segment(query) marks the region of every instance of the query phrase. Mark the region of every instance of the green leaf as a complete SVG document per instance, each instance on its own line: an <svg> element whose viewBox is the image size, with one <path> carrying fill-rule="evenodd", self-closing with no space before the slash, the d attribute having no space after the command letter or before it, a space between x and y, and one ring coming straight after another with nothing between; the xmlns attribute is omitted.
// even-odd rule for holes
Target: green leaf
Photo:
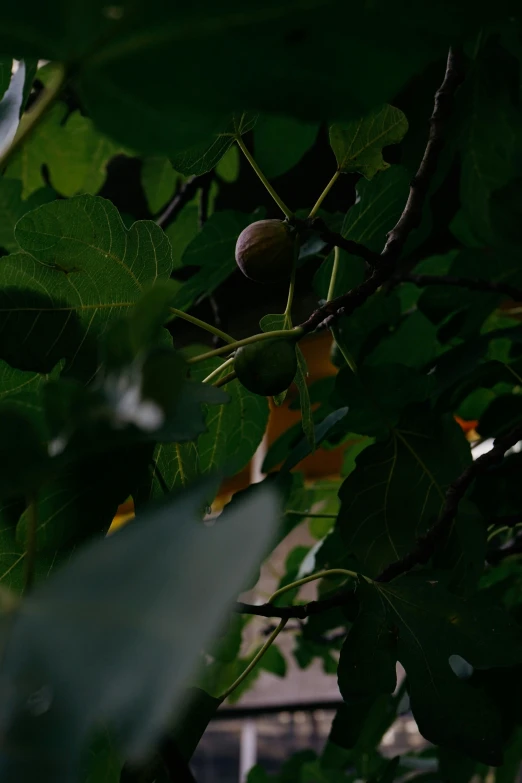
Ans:
<svg viewBox="0 0 522 783"><path fill-rule="evenodd" d="M290 471L305 458L312 453L313 449L321 444L324 439L327 438L331 431L338 423L344 419L348 412L348 408L344 407L333 411L314 427L312 443L315 444L313 448L310 444L310 439L306 436L302 439L293 447L282 466L280 471ZM263 467L268 466L273 467L270 462L266 462Z"/></svg>
<svg viewBox="0 0 522 783"><path fill-rule="evenodd" d="M360 258L349 254L342 250L338 250L339 254L339 263L332 298L340 295L353 288L363 282L366 268L365 262ZM334 260L334 251L332 251L318 269L314 277L313 285L318 297L326 300L329 292Z"/></svg>
<svg viewBox="0 0 522 783"><path fill-rule="evenodd" d="M16 133L19 123L22 106L25 80L25 63L21 61L16 72L10 77L9 84L0 101L0 154L3 154L9 147ZM6 64L4 60L4 70ZM5 81L5 72L3 77Z"/></svg>
<svg viewBox="0 0 522 783"><path fill-rule="evenodd" d="M111 319L124 313L135 304L145 288L157 279L168 278L171 268L169 243L161 229L152 222L138 221L127 232L115 207L107 200L91 196L81 196L65 201L58 201L42 206L21 218L14 234L23 251L3 259L0 270L1 302L2 315L0 322L5 341L3 357L19 368L47 372L63 357L67 357L69 370L79 368L81 357L88 357L91 374L96 361L94 340L102 335Z"/></svg>
<svg viewBox="0 0 522 783"><path fill-rule="evenodd" d="M15 530L18 518L23 510L24 504L17 500L12 501L1 501L0 506L0 585L20 595L23 591L26 579L26 543L20 544L16 541ZM51 552L43 555L39 554L36 559L34 571L34 582L38 583L48 578L52 570L60 564L63 558L58 552Z"/></svg>
<svg viewBox="0 0 522 783"><path fill-rule="evenodd" d="M171 280L158 280L151 286L147 287L136 303L129 311L125 317L110 325L103 339L103 349L106 370L116 370L131 364L152 348L171 344L171 337L163 327L167 320L170 313L170 305L176 294L177 288L175 283Z"/></svg>
<svg viewBox="0 0 522 783"><path fill-rule="evenodd" d="M390 164L386 163L382 155L383 147L400 142L408 130L408 122L402 111L389 105L384 106L344 125L334 124L329 129L330 143L335 155L338 166L338 170L344 173L357 172L363 175L367 179L372 179L377 172L386 170Z"/></svg>
<svg viewBox="0 0 522 783"><path fill-rule="evenodd" d="M4 499L30 495L34 493L49 469L49 460L43 439L42 429L29 406L25 410L16 405L11 399L0 403L0 430L2 434L0 441L0 497Z"/></svg>
<svg viewBox="0 0 522 783"><path fill-rule="evenodd" d="M301 159L305 153L313 144L317 136L319 128L318 123L305 123L289 117L275 116L263 116L258 121L254 130L254 152L256 161L265 176L270 179L280 176L295 166Z"/></svg>
<svg viewBox="0 0 522 783"><path fill-rule="evenodd" d="M154 215L160 211L173 196L179 176L167 158L151 157L146 157L142 164L141 173L141 182L150 212Z"/></svg>
<svg viewBox="0 0 522 783"><path fill-rule="evenodd" d="M106 534L116 513L118 506L126 500L146 473L152 451L150 446L110 450L83 460L71 467L61 469L59 477L47 482L38 495L36 545L39 552L50 553L74 546L93 536ZM31 512L27 509L21 516L16 529L16 539L19 545L23 546L27 538Z"/></svg>
<svg viewBox="0 0 522 783"><path fill-rule="evenodd" d="M247 465L261 443L268 422L269 408L266 398L253 394L237 382L228 385L226 390L231 400L226 404L209 408L206 418L207 432L200 436L197 443L199 467L202 473L212 472L219 468L224 470L227 475L234 475Z"/></svg>
<svg viewBox="0 0 522 783"><path fill-rule="evenodd" d="M428 410L408 408L396 429L392 430L387 440L368 447L357 457L355 469L344 482L340 490L341 507L338 518L338 527L347 551L356 556L368 575L375 576L386 566L409 552L416 538L436 521L444 501L444 494L449 484L459 476L471 460L469 447L458 425L449 417L438 419L431 418Z"/></svg>
<svg viewBox="0 0 522 783"><path fill-rule="evenodd" d="M25 200L33 193L47 184L42 173L42 166L46 166L51 184L55 190L65 196L71 196L82 193L96 194L105 183L107 163L117 154L124 151L122 147L97 131L90 119L81 115L79 111L75 111L68 115L68 109L66 103L58 103L53 106L40 122L37 133L31 135L15 154L9 163L6 172L7 177L22 181L22 196Z"/></svg>
<svg viewBox="0 0 522 783"><path fill-rule="evenodd" d="M172 714L179 713L187 679L193 672L199 651L221 626L228 606L247 581L274 534L278 507L272 490L266 490L225 513L215 527L205 527L200 522L208 486L202 484L130 524L112 536L87 546L22 605L5 641L1 672L2 688L8 688L12 698L2 701L1 717L5 730L5 745L0 757L1 777L7 783L35 777L43 781L66 780L96 722L102 720L113 727L122 755L131 762L142 758L157 742ZM30 696L37 693L39 709L35 715ZM32 753L16 752L31 742ZM102 607L105 623L98 622Z"/></svg>
<svg viewBox="0 0 522 783"><path fill-rule="evenodd" d="M214 168L234 143L236 139L253 128L256 122L257 115L249 113L241 113L233 115L231 120L221 123L220 129L209 136L210 140L194 146L190 143L185 145L189 149L184 149L181 153L174 155L172 161L174 167L184 175L200 175Z"/></svg>
<svg viewBox="0 0 522 783"><path fill-rule="evenodd" d="M236 145L232 145L216 165L215 170L216 176L228 184L235 182L239 176L240 170L240 153L238 148Z"/></svg>
<svg viewBox="0 0 522 783"><path fill-rule="evenodd" d="M436 356L440 348L437 338L437 328L422 312L414 312L405 316L396 329L388 336L381 340L375 349L365 360L368 364L381 366L385 363L400 363L405 366L419 369L423 367Z"/></svg>
<svg viewBox="0 0 522 783"><path fill-rule="evenodd" d="M393 227L402 213L409 193L409 175L405 168L398 166L393 166L370 181L362 179L356 185L357 197L356 203L348 211L344 220L341 233L346 238L364 244L376 252L380 252L384 246L387 234Z"/></svg>
<svg viewBox="0 0 522 783"><path fill-rule="evenodd" d="M342 694L350 700L355 696L366 693L389 692L394 688L396 659L404 666L408 679L411 708L421 734L431 742L461 751L484 763L496 765L501 761L501 728L499 716L485 694L455 675L450 665L450 657L458 655L477 668L508 666L520 662L522 655L522 639L520 628L506 615L479 596L465 600L448 593L436 578L417 573L409 573L399 577L389 584L359 582L358 592L361 608L359 616L348 635L342 650L339 665L339 681ZM364 680L357 665L365 666L376 650L382 650L377 680Z"/></svg>
<svg viewBox="0 0 522 783"><path fill-rule="evenodd" d="M22 182L2 177L0 181L0 208L2 216L0 223L0 246L6 250L12 252L19 250L19 245L15 238L15 226L19 219L29 212L44 204L54 200L55 194L51 188L45 187L35 192L26 200L22 200Z"/></svg>
<svg viewBox="0 0 522 783"><path fill-rule="evenodd" d="M428 377L415 371L404 365L391 363L375 366L362 366L357 374L347 367L343 368L336 377L333 399L334 404L348 406L343 422L347 432L383 438L388 437L389 432L398 422L402 412L408 405L426 400L430 390L430 382Z"/></svg>
<svg viewBox="0 0 522 783"><path fill-rule="evenodd" d="M174 222L169 225L165 232L169 239L172 249L172 254L173 268L176 269L183 265L183 256L187 248L198 233L200 229L199 225L198 206L194 203L188 203L183 209Z"/></svg>
<svg viewBox="0 0 522 783"><path fill-rule="evenodd" d="M244 228L255 220L259 219L259 215L253 216L248 216L238 212L224 211L213 214L183 252L182 265L199 267L196 272L188 281L181 285L173 305L180 309L186 310L199 299L210 294L236 270L235 253L235 246L239 235Z"/></svg>
<svg viewBox="0 0 522 783"><path fill-rule="evenodd" d="M108 731L98 731L96 737L90 744L80 772L80 777L81 783L119 783L121 770L123 762L114 746L111 736Z"/></svg>
<svg viewBox="0 0 522 783"><path fill-rule="evenodd" d="M522 131L522 118L512 102L509 85L510 73L501 58L493 58L487 50L484 56L475 61L467 79L460 91L459 103L464 129L461 138L462 169L460 193L466 220L476 234L485 242L491 242L493 231L489 201L491 193L505 185L513 177ZM504 139L499 146L498 139Z"/></svg>
<svg viewBox="0 0 522 783"><path fill-rule="evenodd" d="M154 456L154 466L152 473L148 499L159 498L165 494L164 485L169 492L177 488L184 488L188 486L195 480L199 473L199 463L197 445L193 441L184 443L158 443Z"/></svg>

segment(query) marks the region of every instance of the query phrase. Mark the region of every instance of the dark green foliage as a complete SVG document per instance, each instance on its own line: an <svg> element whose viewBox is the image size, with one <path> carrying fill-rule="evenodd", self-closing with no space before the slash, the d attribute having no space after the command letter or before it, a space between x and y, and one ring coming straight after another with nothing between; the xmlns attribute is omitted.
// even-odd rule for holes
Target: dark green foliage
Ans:
<svg viewBox="0 0 522 783"><path fill-rule="evenodd" d="M123 3L19 0L0 8L0 778L7 783L146 783L190 779L188 764L222 700L238 701L262 673L284 679L294 666L337 676L342 700L323 751L300 750L270 776L257 764L248 783L515 782L522 762L522 451L522 152L522 17L516 3L453 0L308 3L267 1L183 4L154 0ZM381 740L402 716L413 719L429 747L393 758ZM290 654L266 642L282 615L295 640ZM296 418L269 443L270 410L285 404ZM284 564L261 595L255 585L277 545ZM110 529L118 508L132 500L138 516L122 532ZM323 355L314 354L310 323L333 338ZM318 575L316 601L305 607L300 579ZM473 458L507 436L511 449L479 460ZM253 605L231 606L246 589L254 589ZM248 242L263 227L274 231L257 248ZM447 77L429 123L451 45ZM267 609L270 591L283 590Z"/></svg>

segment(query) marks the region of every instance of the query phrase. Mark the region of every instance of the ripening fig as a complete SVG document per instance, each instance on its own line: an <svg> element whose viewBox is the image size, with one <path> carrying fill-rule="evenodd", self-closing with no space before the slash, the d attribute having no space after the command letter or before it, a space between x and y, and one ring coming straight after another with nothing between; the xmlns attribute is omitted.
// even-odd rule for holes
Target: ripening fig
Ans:
<svg viewBox="0 0 522 783"><path fill-rule="evenodd" d="M294 254L296 249L297 233L287 222L275 219L267 219L253 223L242 231L236 243L235 254L236 261L243 274L250 279L262 283L267 283L290 278L294 261Z"/></svg>
<svg viewBox="0 0 522 783"><path fill-rule="evenodd" d="M237 350L234 361L234 369L239 380L243 386L253 393L263 396L274 396L286 390L292 382L297 370L297 361L295 341L291 339L276 339L259 341L242 347Z"/></svg>

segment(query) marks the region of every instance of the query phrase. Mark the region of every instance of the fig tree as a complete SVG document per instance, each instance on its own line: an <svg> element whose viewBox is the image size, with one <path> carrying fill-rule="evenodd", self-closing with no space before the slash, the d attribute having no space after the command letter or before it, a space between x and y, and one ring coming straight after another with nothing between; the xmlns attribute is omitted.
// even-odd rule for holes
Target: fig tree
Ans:
<svg viewBox="0 0 522 783"><path fill-rule="evenodd" d="M276 339L259 341L242 347L237 350L234 361L234 369L239 380L243 386L253 393L263 396L271 396L276 395L286 390L292 382L297 370L297 360L295 343L293 339L280 338Z"/></svg>
<svg viewBox="0 0 522 783"><path fill-rule="evenodd" d="M262 283L267 283L290 278L292 270L297 239L297 235L294 229L286 222L275 219L268 219L254 222L242 231L236 243L235 254L236 261L243 274L250 279Z"/></svg>

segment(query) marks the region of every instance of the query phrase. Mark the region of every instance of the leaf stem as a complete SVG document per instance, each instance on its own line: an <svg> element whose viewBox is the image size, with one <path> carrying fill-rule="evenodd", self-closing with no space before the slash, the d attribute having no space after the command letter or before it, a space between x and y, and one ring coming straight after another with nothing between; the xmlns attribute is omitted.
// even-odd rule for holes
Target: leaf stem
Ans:
<svg viewBox="0 0 522 783"><path fill-rule="evenodd" d="M209 332L218 337L225 342L230 343L234 343L236 339L214 326L183 311L176 308L170 307L169 309L173 317L166 322L168 323L176 317L181 318Z"/></svg>
<svg viewBox="0 0 522 783"><path fill-rule="evenodd" d="M310 213L309 214L308 219L311 219L315 217L323 201L326 197L333 186L339 177L341 172L337 170L332 177L317 200Z"/></svg>
<svg viewBox="0 0 522 783"><path fill-rule="evenodd" d="M289 286L287 302L284 314L286 322L291 329L292 324L291 319L291 311L295 289L296 272L297 262L297 255L298 251L296 248L296 256L294 260Z"/></svg>
<svg viewBox="0 0 522 783"><path fill-rule="evenodd" d="M48 109L57 98L65 83L66 77L66 71L64 66L60 63L55 63L55 69L49 81L47 86L43 91L38 99L28 111L24 113L21 119L16 133L13 140L9 146L0 157L0 169L4 168L10 158L34 128L42 119Z"/></svg>
<svg viewBox="0 0 522 783"><path fill-rule="evenodd" d="M374 581L369 578L350 570L338 568L321 571L298 580L281 588L272 594L268 600L268 604L272 604L275 599L286 592L309 582L332 575L341 575L350 576L357 579L359 576L371 583ZM266 652L276 638L286 625L288 618L282 618L277 626L268 638L264 644L244 671L224 693L219 697L221 701L225 700L245 679L254 668Z"/></svg>
<svg viewBox="0 0 522 783"><path fill-rule="evenodd" d="M338 273L340 258L340 250L338 246L334 246L334 258L328 291L327 296L327 301L331 301L334 297L335 293L335 286Z"/></svg>
<svg viewBox="0 0 522 783"><path fill-rule="evenodd" d="M247 667L242 673L223 694L219 697L220 701L224 701L247 677L264 655L287 623L287 619L281 619L279 623Z"/></svg>
<svg viewBox="0 0 522 783"><path fill-rule="evenodd" d="M26 540L26 559L25 563L24 594L30 590L34 581L34 576L36 561L36 548L38 520L38 513L37 496L34 494L28 498L28 522Z"/></svg>
<svg viewBox="0 0 522 783"><path fill-rule="evenodd" d="M357 365L354 358L347 350L342 341L337 324L333 323L330 328L331 332L340 351L348 366L352 371L356 376L358 372Z"/></svg>
<svg viewBox="0 0 522 783"><path fill-rule="evenodd" d="M232 356L220 365L207 376L207 377L203 379L202 383L208 383L221 373L225 369L231 365L234 361L234 357Z"/></svg>
<svg viewBox="0 0 522 783"><path fill-rule="evenodd" d="M214 387L218 388L223 386L227 384L236 378L236 373L237 372L233 371L226 375L222 378L216 381L213 385Z"/></svg>
<svg viewBox="0 0 522 783"><path fill-rule="evenodd" d="M293 217L293 213L281 199L260 169L244 143L241 136L237 136L236 139L238 145L250 164L265 187L287 218Z"/></svg>
<svg viewBox="0 0 522 783"><path fill-rule="evenodd" d="M188 359L186 363L192 364L207 360L244 346L266 339L287 338L292 335L298 340L304 332L298 327L291 330L277 330L269 332L263 332L243 339L222 347Z"/></svg>
<svg viewBox="0 0 522 783"><path fill-rule="evenodd" d="M321 571L286 585L275 592L270 598L268 603L272 603L276 598L293 589L315 580L334 575L340 575L349 576L357 579L360 576L369 582L373 582L369 578L350 570L338 568L334 568Z"/></svg>

